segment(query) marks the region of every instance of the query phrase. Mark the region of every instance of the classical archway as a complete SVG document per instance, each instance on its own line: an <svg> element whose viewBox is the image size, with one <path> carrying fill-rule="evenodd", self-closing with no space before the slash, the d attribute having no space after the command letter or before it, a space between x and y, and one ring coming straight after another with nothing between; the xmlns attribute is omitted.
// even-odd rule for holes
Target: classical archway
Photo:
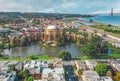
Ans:
<svg viewBox="0 0 120 81"><path fill-rule="evenodd" d="M56 26L52 25L51 25L47 27L44 32L45 38L44 36L45 42L55 42L58 37L60 37L60 31Z"/></svg>
<svg viewBox="0 0 120 81"><path fill-rule="evenodd" d="M54 41L54 36L52 34L50 37L50 41Z"/></svg>

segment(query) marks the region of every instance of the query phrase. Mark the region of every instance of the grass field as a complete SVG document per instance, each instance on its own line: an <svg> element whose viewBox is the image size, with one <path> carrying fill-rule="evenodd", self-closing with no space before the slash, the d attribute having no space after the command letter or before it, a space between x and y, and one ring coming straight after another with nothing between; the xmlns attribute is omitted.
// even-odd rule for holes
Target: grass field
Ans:
<svg viewBox="0 0 120 81"><path fill-rule="evenodd" d="M95 57L83 56L82 56L74 59L81 60L90 60L97 59L95 60L100 59L120 59L120 53L118 54L112 54L104 56Z"/></svg>
<svg viewBox="0 0 120 81"><path fill-rule="evenodd" d="M34 58L32 59L19 57L10 58L6 57L0 57L0 60L6 60L15 61L28 60L53 60L55 58L51 57L47 56L49 55L43 54L41 55L34 56Z"/></svg>
<svg viewBox="0 0 120 81"><path fill-rule="evenodd" d="M47 56L49 55L44 54L42 55L35 56L37 57L37 60L53 60L55 58L51 57Z"/></svg>
<svg viewBox="0 0 120 81"><path fill-rule="evenodd" d="M73 18L75 17L71 18L66 18L63 20L67 21L71 21L78 20L78 18Z"/></svg>

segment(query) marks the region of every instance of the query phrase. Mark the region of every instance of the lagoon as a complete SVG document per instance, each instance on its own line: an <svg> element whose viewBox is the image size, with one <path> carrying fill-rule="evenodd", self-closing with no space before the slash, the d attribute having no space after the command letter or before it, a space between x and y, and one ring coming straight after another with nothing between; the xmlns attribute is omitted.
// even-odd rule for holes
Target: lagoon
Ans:
<svg viewBox="0 0 120 81"><path fill-rule="evenodd" d="M19 57L17 56L23 57L27 57L29 53L30 54L36 55L45 54L46 54L52 57L57 57L59 52L63 50L66 50L70 52L72 56L72 57L76 57L81 56L81 54L79 50L80 48L74 44L73 43L65 46L57 47L47 47L49 48L45 47L42 47L37 44L32 44L28 46L14 47L15 48L5 49L3 50L3 54L7 55L11 57Z"/></svg>

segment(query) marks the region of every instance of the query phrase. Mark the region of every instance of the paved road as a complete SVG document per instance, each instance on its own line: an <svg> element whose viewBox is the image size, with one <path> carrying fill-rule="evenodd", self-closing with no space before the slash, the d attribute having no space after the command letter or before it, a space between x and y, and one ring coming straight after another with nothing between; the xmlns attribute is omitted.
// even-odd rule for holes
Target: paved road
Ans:
<svg viewBox="0 0 120 81"><path fill-rule="evenodd" d="M78 77L75 73L75 71L73 67L72 66L74 63L74 61L65 61L63 62L64 66L64 67L66 71L65 73L66 81L84 81L80 78L78 78Z"/></svg>
<svg viewBox="0 0 120 81"><path fill-rule="evenodd" d="M66 81L79 81L79 80L74 71L74 68L70 65L66 65L68 66L64 66L65 72L65 77Z"/></svg>
<svg viewBox="0 0 120 81"><path fill-rule="evenodd" d="M102 38L110 43L119 42L120 42L120 37L116 36L113 35L109 32L105 32L102 30L96 29L91 27L85 26L88 32L92 32L97 31L97 34L102 37ZM103 36L103 34L106 34L106 36ZM112 38L111 39L112 36L114 37ZM110 35L111 37L109 37ZM116 38L116 39L115 40L115 38Z"/></svg>
<svg viewBox="0 0 120 81"><path fill-rule="evenodd" d="M72 62L70 61L64 61L63 64L65 66L72 66Z"/></svg>

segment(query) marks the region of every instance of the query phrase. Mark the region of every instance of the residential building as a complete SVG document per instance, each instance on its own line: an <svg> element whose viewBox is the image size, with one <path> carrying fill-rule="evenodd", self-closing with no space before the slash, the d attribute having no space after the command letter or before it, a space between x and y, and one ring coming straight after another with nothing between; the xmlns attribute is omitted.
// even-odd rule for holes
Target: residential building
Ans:
<svg viewBox="0 0 120 81"><path fill-rule="evenodd" d="M14 71L11 72L3 71L1 72L0 73L0 81L15 81L16 77L16 72Z"/></svg>
<svg viewBox="0 0 120 81"><path fill-rule="evenodd" d="M22 70L23 64L22 60L21 62L19 62L15 65L15 69L19 71L20 70Z"/></svg>
<svg viewBox="0 0 120 81"><path fill-rule="evenodd" d="M1 71L8 71L10 65L14 64L14 65L18 63L18 61L1 61L0 64L1 62L0 67Z"/></svg>
<svg viewBox="0 0 120 81"><path fill-rule="evenodd" d="M85 71L87 68L85 61L81 60L79 61L75 61L76 66L78 70L81 69L79 70Z"/></svg>
<svg viewBox="0 0 120 81"><path fill-rule="evenodd" d="M98 63L97 64L97 60L85 60L86 64L88 69L94 71L95 68Z"/></svg>
<svg viewBox="0 0 120 81"><path fill-rule="evenodd" d="M120 59L116 59L118 60L110 60L109 62L111 66L112 66L114 70L120 72Z"/></svg>
<svg viewBox="0 0 120 81"><path fill-rule="evenodd" d="M44 68L42 74L42 81L47 81L45 80L50 81L65 81L64 75L64 71L63 68L53 68L55 69L48 68Z"/></svg>
<svg viewBox="0 0 120 81"><path fill-rule="evenodd" d="M40 74L40 61L35 61L31 60L33 61L29 61L24 64L24 71L25 69L27 70L31 73L30 74L34 75L35 74Z"/></svg>
<svg viewBox="0 0 120 81"><path fill-rule="evenodd" d="M92 71L88 70L89 71L83 71L82 77L83 81L100 81L100 77L96 71Z"/></svg>
<svg viewBox="0 0 120 81"><path fill-rule="evenodd" d="M113 79L107 76L102 76L100 81L113 81Z"/></svg>
<svg viewBox="0 0 120 81"><path fill-rule="evenodd" d="M120 42L119 42L114 45L118 48L120 48Z"/></svg>

